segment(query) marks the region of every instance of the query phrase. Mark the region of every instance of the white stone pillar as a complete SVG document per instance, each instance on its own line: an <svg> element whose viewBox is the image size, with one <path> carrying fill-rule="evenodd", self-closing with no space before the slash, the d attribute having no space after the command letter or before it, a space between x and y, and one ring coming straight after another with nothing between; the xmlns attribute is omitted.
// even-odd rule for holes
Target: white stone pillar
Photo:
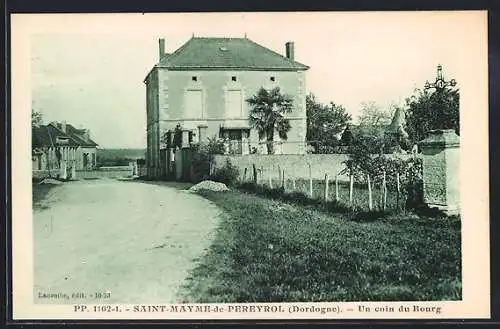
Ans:
<svg viewBox="0 0 500 329"><path fill-rule="evenodd" d="M182 130L182 148L188 148L190 146L189 141L189 134L190 130Z"/></svg>
<svg viewBox="0 0 500 329"><path fill-rule="evenodd" d="M424 202L430 207L437 208L444 211L449 214L457 214L460 210L460 198L459 163L460 147L459 137L455 134L454 130L432 130L426 139L418 143L422 153L423 167L423 184Z"/></svg>
<svg viewBox="0 0 500 329"><path fill-rule="evenodd" d="M60 173L59 178L62 179L67 179L67 167L66 160L61 160Z"/></svg>
<svg viewBox="0 0 500 329"><path fill-rule="evenodd" d="M243 131L242 134L242 155L246 155L249 154L249 135L247 131Z"/></svg>

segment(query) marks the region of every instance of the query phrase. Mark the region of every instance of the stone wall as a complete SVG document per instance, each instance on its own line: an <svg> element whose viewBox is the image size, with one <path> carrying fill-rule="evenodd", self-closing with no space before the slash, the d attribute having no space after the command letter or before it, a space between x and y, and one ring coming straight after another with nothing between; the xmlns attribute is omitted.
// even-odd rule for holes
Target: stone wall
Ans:
<svg viewBox="0 0 500 329"><path fill-rule="evenodd" d="M323 179L326 173L333 178L338 173L345 168L343 161L347 160L349 156L346 154L301 154L265 155L249 154L251 155L237 155L233 156L219 155L215 155L215 168L223 166L228 158L233 165L237 166L240 170L241 176L247 167L247 177L251 177L254 163L258 169L262 169L262 179L268 179L270 175L274 179L278 179L278 165L281 170L285 170L285 178L305 179L309 178L309 163L311 166L312 179ZM339 181L350 181L347 175L339 175Z"/></svg>

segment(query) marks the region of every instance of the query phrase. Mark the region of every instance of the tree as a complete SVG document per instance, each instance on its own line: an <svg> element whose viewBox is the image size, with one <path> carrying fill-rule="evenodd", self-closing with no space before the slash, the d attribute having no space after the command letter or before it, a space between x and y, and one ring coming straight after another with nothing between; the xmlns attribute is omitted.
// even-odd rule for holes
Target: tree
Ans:
<svg viewBox="0 0 500 329"><path fill-rule="evenodd" d="M372 101L367 102L361 102L361 113L358 118L360 125L371 126L377 126L386 125L390 123L392 117L392 113L388 110L385 110L378 105Z"/></svg>
<svg viewBox="0 0 500 329"><path fill-rule="evenodd" d="M384 110L374 102L363 102L361 105L361 113L358 118L359 122L358 134L364 138L364 143L370 146L369 148L369 152L374 153L381 153L386 142L386 130L391 121L392 113L388 110ZM361 138L357 136L354 138Z"/></svg>
<svg viewBox="0 0 500 329"><path fill-rule="evenodd" d="M42 113L33 109L32 108L31 117L31 121L32 127L38 127L42 125L43 124L43 120Z"/></svg>
<svg viewBox="0 0 500 329"><path fill-rule="evenodd" d="M441 129L454 129L459 136L459 89L444 88L434 91L415 89L414 95L406 100L408 108L406 117L407 127L407 131L409 135L410 141L414 144L425 138L430 130Z"/></svg>
<svg viewBox="0 0 500 329"><path fill-rule="evenodd" d="M306 96L307 133L306 138L315 144L317 154L322 148L322 151L337 145L338 140L338 136L342 131L350 122L352 118L343 106L330 102L329 104L325 105L316 100L315 96L312 93Z"/></svg>
<svg viewBox="0 0 500 329"><path fill-rule="evenodd" d="M268 154L274 154L274 134L277 132L280 138L286 140L287 138L287 134L291 127L289 120L284 115L291 113L293 106L293 102L290 96L281 93L279 86L269 91L264 88L260 88L257 94L246 100L251 107L249 118L250 124L258 131L259 139L266 139L267 149Z"/></svg>

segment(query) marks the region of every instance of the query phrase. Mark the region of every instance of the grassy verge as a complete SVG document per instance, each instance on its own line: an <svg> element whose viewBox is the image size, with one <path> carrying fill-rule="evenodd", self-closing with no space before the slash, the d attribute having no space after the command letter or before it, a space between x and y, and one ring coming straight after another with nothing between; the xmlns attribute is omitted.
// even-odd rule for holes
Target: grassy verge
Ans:
<svg viewBox="0 0 500 329"><path fill-rule="evenodd" d="M406 215L388 216L376 221L352 221L346 215L321 212L309 207L293 205L281 200L272 200L238 191L222 192L202 191L202 195L222 208L226 214L219 226L216 237L204 260L191 274L186 289L185 300L193 302L269 302L292 301L393 301L416 300L456 300L461 298L461 275L460 218L431 219Z"/></svg>

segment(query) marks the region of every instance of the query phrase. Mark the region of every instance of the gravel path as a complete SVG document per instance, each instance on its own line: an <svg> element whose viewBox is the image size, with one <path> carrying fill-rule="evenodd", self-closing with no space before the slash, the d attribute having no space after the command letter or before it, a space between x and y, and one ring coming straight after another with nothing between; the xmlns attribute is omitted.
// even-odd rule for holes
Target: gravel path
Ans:
<svg viewBox="0 0 500 329"><path fill-rule="evenodd" d="M53 188L46 197L44 209L34 211L34 269L35 303L171 303L178 302L176 295L188 274L210 244L220 213L218 208L202 197L169 187L137 182L127 182L109 179L72 182ZM65 295L70 298L38 298L47 293ZM112 296L108 299L96 298L96 294L107 292ZM75 293L84 293L79 298Z"/></svg>

